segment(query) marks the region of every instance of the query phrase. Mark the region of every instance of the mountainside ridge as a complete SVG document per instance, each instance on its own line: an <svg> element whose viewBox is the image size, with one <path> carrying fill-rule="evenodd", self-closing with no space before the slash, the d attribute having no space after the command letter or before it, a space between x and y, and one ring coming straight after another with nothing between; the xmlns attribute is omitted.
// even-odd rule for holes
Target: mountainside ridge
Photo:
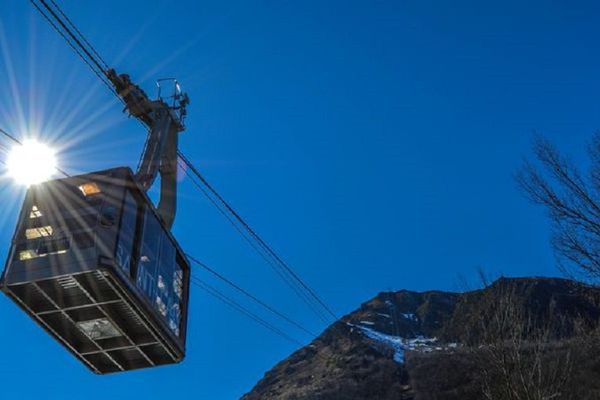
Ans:
<svg viewBox="0 0 600 400"><path fill-rule="evenodd" d="M520 278L501 278L485 288L461 293L432 290L424 292L401 290L394 292L381 292L333 324L307 346L297 351L270 370L249 393L243 396L242 400L273 399L297 400L304 399L338 400L377 399L476 399L474 379L469 373L460 373L460 369L472 370L472 360L459 354L469 345L481 345L488 341L491 330L486 324L495 319L497 313L510 308L515 326L527 322L527 334L534 338L541 329L554 340L568 340L584 329L589 330L597 328L600 317L600 288L562 278L524 277ZM439 376L441 384L439 392L426 394L429 389L419 389L431 371ZM438 367L444 364L448 369Z"/></svg>

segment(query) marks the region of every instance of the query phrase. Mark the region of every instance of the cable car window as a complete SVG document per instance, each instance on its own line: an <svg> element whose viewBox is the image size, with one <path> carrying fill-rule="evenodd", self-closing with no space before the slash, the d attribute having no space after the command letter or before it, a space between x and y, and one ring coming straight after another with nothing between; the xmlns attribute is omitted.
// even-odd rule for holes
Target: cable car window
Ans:
<svg viewBox="0 0 600 400"><path fill-rule="evenodd" d="M65 254L70 247L69 240L64 237L59 239L47 240L49 239L41 240L36 240L30 241L17 245L17 249L20 261L28 260L55 254Z"/></svg>
<svg viewBox="0 0 600 400"><path fill-rule="evenodd" d="M44 201L51 204L51 210L68 210L90 208L97 206L100 199L96 196L89 198L85 198L79 189L70 185L59 184L56 188L49 189L46 193L43 194Z"/></svg>
<svg viewBox="0 0 600 400"><path fill-rule="evenodd" d="M34 219L29 219L25 221L22 233L18 236L20 240L35 240L44 237L60 237L72 235L74 237L83 231L89 234L93 231L98 219L96 214L87 214L85 215L77 215L65 218L63 215L41 216Z"/></svg>
<svg viewBox="0 0 600 400"><path fill-rule="evenodd" d="M36 239L42 237L47 237L52 235L53 234L53 230L52 226L48 225L45 225L47 226L44 226L32 228L27 229L25 233L27 239L29 240Z"/></svg>
<svg viewBox="0 0 600 400"><path fill-rule="evenodd" d="M89 182L78 186L79 189L85 197L90 196L101 193L101 191L99 187L96 183L92 182Z"/></svg>
<svg viewBox="0 0 600 400"><path fill-rule="evenodd" d="M157 311L161 314L163 318L167 318L167 313L169 309L171 301L170 297L172 284L171 271L173 270L175 261L175 249L167 236L163 232L161 243L160 260L157 273L157 284L155 300L154 300Z"/></svg>
<svg viewBox="0 0 600 400"><path fill-rule="evenodd" d="M157 285L156 275L158 260L162 227L150 208L145 208L144 225L142 236L142 243L140 253L136 283L151 303L154 304L155 300L155 293Z"/></svg>
<svg viewBox="0 0 600 400"><path fill-rule="evenodd" d="M135 235L138 207L137 201L128 189L126 192L122 213L120 230L116 253L116 261L120 268L125 271L126 275L130 277L130 271L132 262L133 250Z"/></svg>
<svg viewBox="0 0 600 400"><path fill-rule="evenodd" d="M31 219L33 219L41 217L43 215L36 205L33 205L30 212L29 217Z"/></svg>
<svg viewBox="0 0 600 400"><path fill-rule="evenodd" d="M176 260L175 268L172 272L172 288L173 292L171 308L168 317L169 328L179 337L181 333L181 316L183 305L183 270L180 265L181 261L178 256Z"/></svg>
<svg viewBox="0 0 600 400"><path fill-rule="evenodd" d="M180 332L181 306L180 284L182 272L176 261L176 251L175 246L169 236L164 231L161 246L160 260L157 277L158 281L155 302L155 307L167 322L170 329L178 336Z"/></svg>
<svg viewBox="0 0 600 400"><path fill-rule="evenodd" d="M97 197L98 201L93 204L85 201L79 190L75 191L67 185L59 185L58 187L41 189L34 195L33 202L29 211L29 218L24 221L24 227L29 232L23 232L23 236L32 238L38 234L44 236L46 232L29 228L38 228L50 225L56 230L65 230L72 231L82 229L92 229L96 225L98 212L101 199ZM54 231L51 235L57 235Z"/></svg>
<svg viewBox="0 0 600 400"><path fill-rule="evenodd" d="M183 271L178 262L176 249L175 245L164 229L155 215L150 209L146 209L145 213L139 262L137 267L138 273L136 283L156 311L164 320L170 329L176 336L180 336L181 328L181 315L183 304Z"/></svg>

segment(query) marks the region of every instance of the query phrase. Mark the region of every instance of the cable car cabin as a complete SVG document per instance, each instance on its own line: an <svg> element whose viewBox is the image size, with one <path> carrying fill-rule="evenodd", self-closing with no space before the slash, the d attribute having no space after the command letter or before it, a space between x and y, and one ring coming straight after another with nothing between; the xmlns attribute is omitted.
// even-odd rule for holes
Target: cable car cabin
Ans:
<svg viewBox="0 0 600 400"><path fill-rule="evenodd" d="M147 195L139 189L129 168L117 168L95 173L46 182L28 189L4 272L0 281L1 289L48 332L94 372L101 374L176 363L184 359L185 349L190 268L186 257L168 230L164 227Z"/></svg>

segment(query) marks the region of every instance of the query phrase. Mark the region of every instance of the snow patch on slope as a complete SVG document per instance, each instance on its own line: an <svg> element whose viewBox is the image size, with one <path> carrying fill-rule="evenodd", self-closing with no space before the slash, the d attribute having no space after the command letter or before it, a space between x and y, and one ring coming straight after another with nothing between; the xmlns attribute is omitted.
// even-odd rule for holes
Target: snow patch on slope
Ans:
<svg viewBox="0 0 600 400"><path fill-rule="evenodd" d="M406 351L416 351L426 353L448 349L455 349L459 344L453 343L445 345L438 344L438 338L428 338L421 336L417 336L416 338L408 339L397 336L388 335L367 327L348 324L353 327L356 327L367 337L393 350L394 354L393 359L398 363L404 363L404 355Z"/></svg>

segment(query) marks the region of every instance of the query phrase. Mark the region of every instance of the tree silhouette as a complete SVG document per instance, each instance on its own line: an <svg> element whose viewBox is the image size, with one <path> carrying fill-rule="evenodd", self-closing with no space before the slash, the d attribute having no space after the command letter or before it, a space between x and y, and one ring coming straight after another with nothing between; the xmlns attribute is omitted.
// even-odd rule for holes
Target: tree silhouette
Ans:
<svg viewBox="0 0 600 400"><path fill-rule="evenodd" d="M546 139L539 137L535 140L533 147L535 161L526 160L516 175L517 183L532 201L545 207L552 221L552 245L558 257L560 268L569 273L577 272L587 278L596 281L600 278L600 135L596 135L589 147L589 152L592 163L588 174L584 177L574 165L568 160Z"/></svg>

